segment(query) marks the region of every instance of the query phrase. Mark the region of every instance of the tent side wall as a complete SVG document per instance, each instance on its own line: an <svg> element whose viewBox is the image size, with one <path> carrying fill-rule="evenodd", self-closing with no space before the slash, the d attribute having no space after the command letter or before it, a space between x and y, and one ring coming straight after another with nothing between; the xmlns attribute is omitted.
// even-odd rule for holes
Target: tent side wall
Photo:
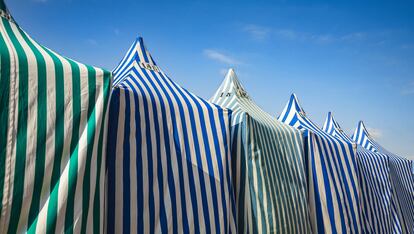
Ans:
<svg viewBox="0 0 414 234"><path fill-rule="evenodd" d="M238 232L242 233L247 232L257 233L264 232L270 233L274 232L289 233L308 233L310 228L306 195L306 180L304 174L302 136L300 132L279 122L259 108L249 97L232 69L230 69L226 77L211 100L219 105L233 109L232 140L232 167L238 218Z"/></svg>
<svg viewBox="0 0 414 234"><path fill-rule="evenodd" d="M301 136L299 132L293 136L280 129L271 128L271 127L258 121L248 114L246 114L246 120L247 138L245 142L246 146L247 166L248 184L250 192L250 201L245 202L251 204L252 217L253 223L251 223L253 230L258 231L297 233L306 233L310 229L309 224L308 209L306 197L306 182L304 176L303 160L296 155L301 155L302 145L296 146L293 145L293 139L298 139L300 143ZM232 155L235 157L240 157L243 155Z"/></svg>
<svg viewBox="0 0 414 234"><path fill-rule="evenodd" d="M307 142L305 146L307 150L309 191L309 203L311 211L312 227L314 232L328 233L333 232L361 232L361 225L359 203L358 177L356 173L355 150L352 145L336 137L331 136L320 129L313 122L307 118L305 113L294 94L292 94L290 99L279 118L283 122L303 131Z"/></svg>
<svg viewBox="0 0 414 234"><path fill-rule="evenodd" d="M392 190L389 171L389 163L387 157L364 150L358 150L357 155L358 159L359 177L361 192L361 198L362 218L364 230L367 233L394 233L397 223L395 223L394 215L392 209Z"/></svg>
<svg viewBox="0 0 414 234"><path fill-rule="evenodd" d="M363 147L357 146L356 156L360 195L361 221L364 233L396 233L401 232L401 226L398 221L398 217L394 211L395 196L392 192L391 180L389 170L389 159L384 155L364 149ZM350 143L355 144L353 140L344 133L329 111L323 130L334 136L338 137Z"/></svg>
<svg viewBox="0 0 414 234"><path fill-rule="evenodd" d="M1 153L0 196L1 204L0 229L9 233L32 232L59 232L68 231L103 232L104 177L105 160L102 149L105 144L106 113L111 83L111 72L81 64L63 57L38 44L13 22L1 16L0 27L1 75L0 79L1 133L0 143Z"/></svg>
<svg viewBox="0 0 414 234"><path fill-rule="evenodd" d="M410 161L391 153L379 144L371 137L362 121L360 121L357 128L354 133L353 140L366 149L375 152L388 156L389 166L389 170L392 187L395 192L393 194L394 208L399 220L402 231L410 232L414 232L414 177L411 171L411 166Z"/></svg>
<svg viewBox="0 0 414 234"><path fill-rule="evenodd" d="M178 86L157 67L145 47L141 38L138 38L116 70L125 76L114 75L117 77L110 109L109 143L108 150L108 178L108 205L109 211L107 223L108 233L127 232L133 231L147 233L159 232L190 233L210 232L223 233L235 232L233 188L231 179L230 156L230 127L232 112L209 103ZM130 70L124 72L123 67Z"/></svg>

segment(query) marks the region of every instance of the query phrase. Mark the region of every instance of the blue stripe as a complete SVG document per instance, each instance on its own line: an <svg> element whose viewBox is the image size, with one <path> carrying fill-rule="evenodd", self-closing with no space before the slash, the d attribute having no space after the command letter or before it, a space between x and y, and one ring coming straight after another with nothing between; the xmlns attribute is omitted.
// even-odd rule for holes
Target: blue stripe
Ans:
<svg viewBox="0 0 414 234"><path fill-rule="evenodd" d="M107 232L110 234L115 234L115 203L116 205L115 196L115 191L116 191L115 187L116 181L115 175L116 169L115 171L116 149L116 144L108 144L107 151L107 163L106 165L108 174L107 178L108 182L108 186L107 193L108 199L107 220L108 218L107 227ZM118 123L119 103L120 93L119 89L114 89L111 96L109 114L109 122L113 123L108 126L108 141L113 141L110 139L117 139L117 129Z"/></svg>

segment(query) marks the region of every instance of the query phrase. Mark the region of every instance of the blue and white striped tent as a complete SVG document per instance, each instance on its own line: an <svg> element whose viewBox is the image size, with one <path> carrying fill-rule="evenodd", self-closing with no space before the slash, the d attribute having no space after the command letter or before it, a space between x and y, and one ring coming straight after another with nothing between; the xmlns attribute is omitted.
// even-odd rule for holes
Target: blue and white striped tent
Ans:
<svg viewBox="0 0 414 234"><path fill-rule="evenodd" d="M307 155L307 166L310 215L313 231L315 233L361 233L361 228L359 206L358 180L356 171L355 150L353 145L341 139L331 136L316 126L306 115L294 94L292 94L290 99L281 115L279 116L279 120L303 131L305 138L305 147Z"/></svg>
<svg viewBox="0 0 414 234"><path fill-rule="evenodd" d="M395 192L393 192L389 169L389 164L387 156L379 153L370 151L358 145L357 148L357 159L360 197L361 217L361 221L364 233L401 233L402 229L401 228L399 217L395 204ZM344 140L353 144L355 144L353 140L347 135L343 131L334 118L331 112L329 112L324 125L323 130L334 136Z"/></svg>
<svg viewBox="0 0 414 234"><path fill-rule="evenodd" d="M107 170L108 170L107 233L127 233L131 232L150 233L235 233L234 200L231 178L230 157L230 131L231 111L212 104L192 94L175 83L160 69L144 46L142 38L138 37L114 71L114 85L110 105Z"/></svg>
<svg viewBox="0 0 414 234"><path fill-rule="evenodd" d="M399 216L397 222L399 222L400 229L400 233L414 233L414 176L412 172L412 163L407 159L398 156L390 152L377 143L369 134L363 122L361 120L353 136L353 140L358 144L371 152L378 153L386 156L388 161L388 167L393 191L393 198L395 206L394 208Z"/></svg>
<svg viewBox="0 0 414 234"><path fill-rule="evenodd" d="M229 108L233 111L232 132L232 169L236 200L238 233L310 233L310 226L308 214L306 182L303 153L303 139L300 131L281 123L258 107L252 100L242 86L234 71L230 69L211 101L225 107Z"/></svg>

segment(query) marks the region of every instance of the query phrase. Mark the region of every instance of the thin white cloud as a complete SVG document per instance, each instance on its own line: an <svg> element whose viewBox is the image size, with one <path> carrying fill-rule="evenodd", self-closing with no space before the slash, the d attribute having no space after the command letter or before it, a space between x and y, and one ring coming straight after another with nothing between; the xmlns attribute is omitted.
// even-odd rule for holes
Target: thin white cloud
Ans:
<svg viewBox="0 0 414 234"><path fill-rule="evenodd" d="M243 31L247 32L251 37L257 40L263 40L269 37L270 33L271 33L271 29L267 27L257 25L253 24L249 24L244 26Z"/></svg>
<svg viewBox="0 0 414 234"><path fill-rule="evenodd" d="M403 49L409 50L414 49L414 44L404 44L400 47Z"/></svg>
<svg viewBox="0 0 414 234"><path fill-rule="evenodd" d="M285 28L271 28L253 24L248 24L243 27L243 31L248 33L253 38L262 40L267 38L276 37L280 39L292 41L309 42L322 44L326 44L336 42L356 42L364 40L368 38L368 34L364 32L353 32L346 34L340 35L328 33L318 33L306 32L293 29Z"/></svg>
<svg viewBox="0 0 414 234"><path fill-rule="evenodd" d="M304 35L301 33L297 31L289 29L278 29L274 31L277 36L284 39L293 40L302 40L304 39Z"/></svg>
<svg viewBox="0 0 414 234"><path fill-rule="evenodd" d="M235 65L240 64L240 61L228 55L223 53L216 50L210 49L205 49L203 52L206 57L208 57L208 58L216 61L222 63L229 65Z"/></svg>
<svg viewBox="0 0 414 234"><path fill-rule="evenodd" d="M376 128L367 128L367 129L369 133L374 139L378 139L382 138L383 134L381 130Z"/></svg>
<svg viewBox="0 0 414 234"><path fill-rule="evenodd" d="M34 2L41 3L45 3L49 0L31 0Z"/></svg>
<svg viewBox="0 0 414 234"><path fill-rule="evenodd" d="M364 40L368 37L367 33L361 32L354 32L352 33L351 33L344 35L340 37L340 40L345 41L352 42Z"/></svg>
<svg viewBox="0 0 414 234"><path fill-rule="evenodd" d="M414 81L413 81L409 83L402 89L401 94L404 95L410 95L414 94Z"/></svg>
<svg viewBox="0 0 414 234"><path fill-rule="evenodd" d="M113 31L116 36L120 35L120 30L117 28L116 27Z"/></svg>
<svg viewBox="0 0 414 234"><path fill-rule="evenodd" d="M87 38L86 43L92 46L97 46L98 44L98 42L94 39L88 39Z"/></svg>

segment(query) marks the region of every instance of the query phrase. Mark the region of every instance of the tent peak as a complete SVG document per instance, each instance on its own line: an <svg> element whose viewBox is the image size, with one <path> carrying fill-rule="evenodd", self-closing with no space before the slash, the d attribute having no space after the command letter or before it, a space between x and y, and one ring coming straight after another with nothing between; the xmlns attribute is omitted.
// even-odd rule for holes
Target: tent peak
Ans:
<svg viewBox="0 0 414 234"><path fill-rule="evenodd" d="M291 104L292 108L295 108L296 112L303 114L305 117L306 115L306 114L304 110L301 106L298 98L296 94L294 93L292 93L290 99Z"/></svg>
<svg viewBox="0 0 414 234"><path fill-rule="evenodd" d="M128 75L130 70L136 65L140 67L145 69L154 71L159 72L160 70L148 50L147 50L142 37L138 36L132 44L123 58L117 66L113 71L114 77L114 84L117 84L121 80Z"/></svg>
<svg viewBox="0 0 414 234"><path fill-rule="evenodd" d="M334 117L332 112L330 110L327 115L327 121L331 121L335 126L338 126L337 122Z"/></svg>
<svg viewBox="0 0 414 234"><path fill-rule="evenodd" d="M362 120L360 120L358 124L358 128L361 128L369 137L370 135L368 131L367 128Z"/></svg>
<svg viewBox="0 0 414 234"><path fill-rule="evenodd" d="M8 10L8 9L4 1L5 0L0 0L0 17L6 18L8 21L12 21L14 22L13 18Z"/></svg>
<svg viewBox="0 0 414 234"><path fill-rule="evenodd" d="M121 63L126 60L130 62L137 62L139 65L144 64L149 64L153 66L157 66L151 55L147 49L145 45L143 37L139 36L138 35L132 45L123 59Z"/></svg>
<svg viewBox="0 0 414 234"><path fill-rule="evenodd" d="M249 98L249 96L245 89L238 78L238 77L236 74L234 69L232 68L230 68L227 73L225 80L225 83L229 83L233 90L236 94L237 96L245 98ZM226 84L225 86L227 86Z"/></svg>
<svg viewBox="0 0 414 234"><path fill-rule="evenodd" d="M364 135L369 138L371 138L371 137L363 121L361 119L358 123L357 128L356 128L354 133L352 137L354 141L358 141L358 138L360 138L360 136Z"/></svg>

